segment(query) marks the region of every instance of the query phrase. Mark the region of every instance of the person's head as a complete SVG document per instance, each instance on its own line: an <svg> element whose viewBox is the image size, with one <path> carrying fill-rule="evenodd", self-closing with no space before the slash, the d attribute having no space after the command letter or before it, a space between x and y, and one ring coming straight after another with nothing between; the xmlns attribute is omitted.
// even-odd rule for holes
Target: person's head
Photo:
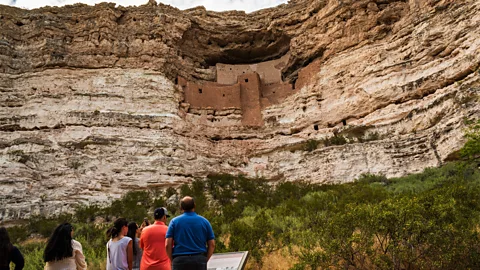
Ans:
<svg viewBox="0 0 480 270"><path fill-rule="evenodd" d="M73 230L73 226L68 223L63 223L58 226L55 229L48 241L46 247L44 251L44 262L55 261L61 260L65 258L73 256L72 240Z"/></svg>
<svg viewBox="0 0 480 270"><path fill-rule="evenodd" d="M141 226L144 227L146 227L150 225L150 220L149 222L148 218L144 218L144 219Z"/></svg>
<svg viewBox="0 0 480 270"><path fill-rule="evenodd" d="M128 225L128 229L127 236L133 239L134 240L137 236L140 230L136 222L130 222ZM136 255L137 253L136 245L133 245L133 254Z"/></svg>
<svg viewBox="0 0 480 270"><path fill-rule="evenodd" d="M195 210L195 203L193 198L189 196L185 196L181 201L180 206L182 211L183 210L185 212L194 212Z"/></svg>
<svg viewBox="0 0 480 270"><path fill-rule="evenodd" d="M0 227L0 267L4 267L8 266L9 261L8 260L9 255L11 251L12 247L8 233L5 227Z"/></svg>
<svg viewBox="0 0 480 270"><path fill-rule="evenodd" d="M164 207L159 207L161 208L156 208L154 212L154 218L157 222L158 221L166 222L167 217L170 217L166 208Z"/></svg>
<svg viewBox="0 0 480 270"><path fill-rule="evenodd" d="M128 221L124 218L120 218L116 219L112 227L108 229L106 233L108 237L113 238L117 237L118 236L123 236L127 234L128 230Z"/></svg>

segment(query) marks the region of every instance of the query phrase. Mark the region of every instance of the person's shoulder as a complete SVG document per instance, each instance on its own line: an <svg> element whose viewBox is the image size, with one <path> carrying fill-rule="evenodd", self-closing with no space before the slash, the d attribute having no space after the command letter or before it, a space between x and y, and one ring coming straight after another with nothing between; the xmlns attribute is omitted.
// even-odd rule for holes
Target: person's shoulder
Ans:
<svg viewBox="0 0 480 270"><path fill-rule="evenodd" d="M182 215L177 216L171 219L169 223L170 224L177 222L186 216L182 214Z"/></svg>
<svg viewBox="0 0 480 270"><path fill-rule="evenodd" d="M81 243L73 239L72 240L72 246L73 250L77 250L81 252L83 252L83 249Z"/></svg>
<svg viewBox="0 0 480 270"><path fill-rule="evenodd" d="M142 235L147 234L148 234L151 229L152 229L153 225L149 225L151 226L147 226L142 229Z"/></svg>
<svg viewBox="0 0 480 270"><path fill-rule="evenodd" d="M129 236L124 236L122 239L123 241L128 243L128 242L132 241L132 238L128 237Z"/></svg>
<svg viewBox="0 0 480 270"><path fill-rule="evenodd" d="M76 240L72 239L72 246L74 249L79 247L81 250L82 246L81 243Z"/></svg>
<svg viewBox="0 0 480 270"><path fill-rule="evenodd" d="M208 219L200 215L198 215L196 216L205 222L208 222L209 223Z"/></svg>
<svg viewBox="0 0 480 270"><path fill-rule="evenodd" d="M21 252L17 247L12 245L12 247L11 252L12 256L19 257L23 257Z"/></svg>

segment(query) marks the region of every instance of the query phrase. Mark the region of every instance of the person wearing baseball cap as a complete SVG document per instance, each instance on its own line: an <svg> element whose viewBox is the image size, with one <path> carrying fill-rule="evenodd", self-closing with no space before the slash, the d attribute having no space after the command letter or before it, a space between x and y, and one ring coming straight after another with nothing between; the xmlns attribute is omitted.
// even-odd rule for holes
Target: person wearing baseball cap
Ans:
<svg viewBox="0 0 480 270"><path fill-rule="evenodd" d="M145 270L171 270L171 263L169 258L167 255L165 247L165 241L166 233L168 228L165 223L168 217L170 217L166 208L165 207L155 208L154 215L155 222L150 226L145 227L142 232L140 240L140 246L143 250L143 254L141 262L140 269Z"/></svg>

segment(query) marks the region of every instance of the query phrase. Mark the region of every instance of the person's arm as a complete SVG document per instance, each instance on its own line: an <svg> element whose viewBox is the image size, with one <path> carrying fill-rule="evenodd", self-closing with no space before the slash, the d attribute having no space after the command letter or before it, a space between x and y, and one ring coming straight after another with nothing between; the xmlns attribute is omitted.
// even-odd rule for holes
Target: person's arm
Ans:
<svg viewBox="0 0 480 270"><path fill-rule="evenodd" d="M87 269L87 265L85 259L85 255L84 257L82 246L79 242L74 240L73 245L74 250L75 254L75 258L76 268L78 270L85 270Z"/></svg>
<svg viewBox="0 0 480 270"><path fill-rule="evenodd" d="M109 246L110 242L111 241L107 242L106 248L107 252L106 268L106 269L110 269L110 251Z"/></svg>
<svg viewBox="0 0 480 270"><path fill-rule="evenodd" d="M215 241L213 238L212 240L208 240L207 243L208 248L207 253L207 262L213 254L215 249Z"/></svg>
<svg viewBox="0 0 480 270"><path fill-rule="evenodd" d="M142 250L144 249L144 240L143 233L142 233L139 240L139 245Z"/></svg>
<svg viewBox="0 0 480 270"><path fill-rule="evenodd" d="M206 220L207 226L207 247L208 245L207 252L207 262L213 254L215 249L215 238L212 226L208 220Z"/></svg>
<svg viewBox="0 0 480 270"><path fill-rule="evenodd" d="M166 238L166 251L168 258L169 256L170 261L173 261L172 254L173 238Z"/></svg>
<svg viewBox="0 0 480 270"><path fill-rule="evenodd" d="M129 270L132 270L133 266L133 243L132 245L133 240L130 240L127 246L127 258L128 266Z"/></svg>
<svg viewBox="0 0 480 270"><path fill-rule="evenodd" d="M19 248L14 247L12 250L11 257L12 255L12 261L15 265L15 270L22 270L24 267L24 259L21 253L18 249Z"/></svg>

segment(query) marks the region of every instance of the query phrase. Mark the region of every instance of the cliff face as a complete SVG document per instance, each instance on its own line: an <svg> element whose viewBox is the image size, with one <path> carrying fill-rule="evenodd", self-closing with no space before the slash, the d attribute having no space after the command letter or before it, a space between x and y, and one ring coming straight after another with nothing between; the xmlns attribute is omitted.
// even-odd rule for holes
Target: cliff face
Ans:
<svg viewBox="0 0 480 270"><path fill-rule="evenodd" d="M151 2L143 6L126 8L104 3L94 6L81 5L25 10L0 5L0 220L22 219L34 214L53 214L70 210L74 204L109 201L130 190L177 185L214 173L229 173L287 181L309 180L314 182L333 183L351 181L363 173L383 174L393 177L421 171L426 167L437 166L452 158L463 143L464 120L479 117L480 66L480 2L475 0L456 1L440 0L297 0L285 5L248 14L241 12L216 13L197 8L184 11ZM185 101L184 88L177 84L178 76L197 84L216 82L216 64L238 65L258 63L280 58L288 54L288 62L281 68L283 83L294 85L294 91L277 102L261 108L259 125L253 126L242 124L242 117L250 112L248 108L191 108Z"/></svg>

